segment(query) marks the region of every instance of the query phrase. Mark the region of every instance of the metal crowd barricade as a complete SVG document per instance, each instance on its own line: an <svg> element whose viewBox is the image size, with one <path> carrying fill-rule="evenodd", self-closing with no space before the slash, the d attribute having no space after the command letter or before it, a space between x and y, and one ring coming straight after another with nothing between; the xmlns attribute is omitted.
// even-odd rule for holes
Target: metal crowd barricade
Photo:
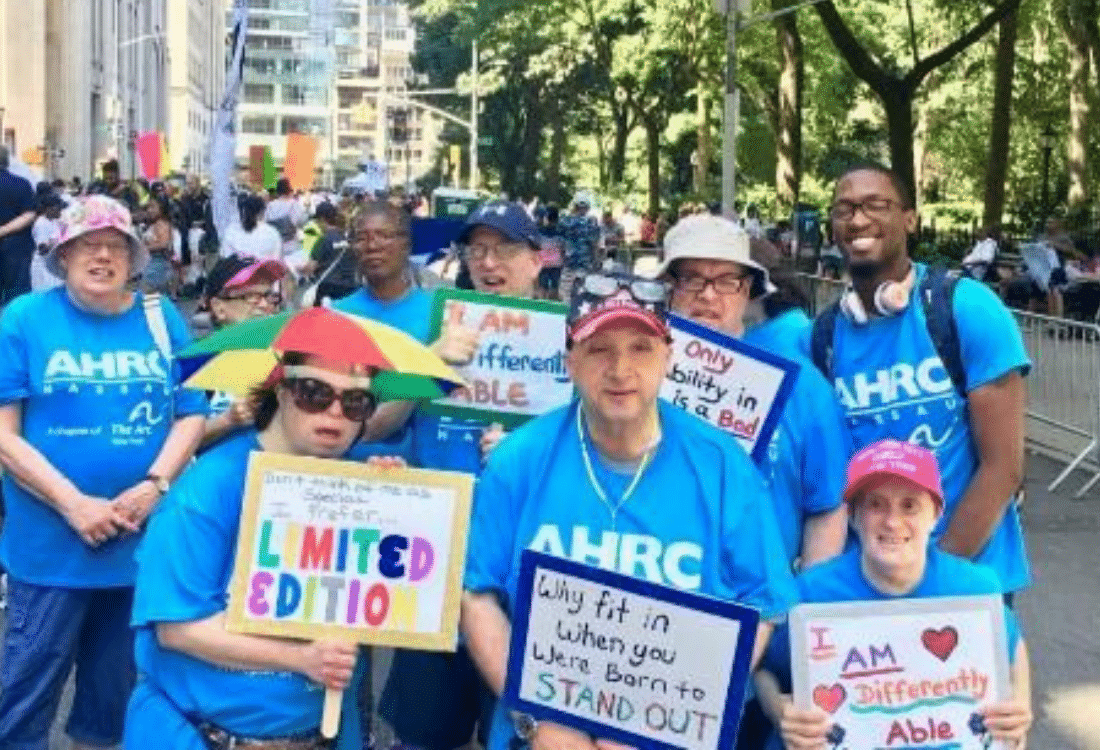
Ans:
<svg viewBox="0 0 1100 750"><path fill-rule="evenodd" d="M807 297L810 303L810 314L815 316L840 297L846 286L846 282L826 277L803 273L796 273L791 275L794 281Z"/></svg>
<svg viewBox="0 0 1100 750"><path fill-rule="evenodd" d="M1029 441L1040 446L1049 453L1068 461L1066 467L1050 485L1048 491L1055 491L1076 469L1096 470L1076 496L1081 498L1100 482L1100 325L1079 322L1018 311L1013 312L1034 366L1027 380L1028 395ZM815 315L838 298L845 288L845 282L798 272L792 278L810 300L811 313Z"/></svg>
<svg viewBox="0 0 1100 750"><path fill-rule="evenodd" d="M1052 492L1080 467L1087 468L1090 461L1096 472L1075 496L1082 497L1100 481L1100 326L1013 310L1034 368L1027 379L1028 395L1029 439L1056 455L1069 461L1063 472L1047 488Z"/></svg>

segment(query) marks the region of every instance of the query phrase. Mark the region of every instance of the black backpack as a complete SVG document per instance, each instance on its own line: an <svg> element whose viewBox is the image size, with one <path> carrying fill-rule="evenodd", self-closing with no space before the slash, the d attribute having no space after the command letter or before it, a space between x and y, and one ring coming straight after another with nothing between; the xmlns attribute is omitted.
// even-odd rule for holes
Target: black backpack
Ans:
<svg viewBox="0 0 1100 750"><path fill-rule="evenodd" d="M966 398L966 373L962 357L957 325L953 311L953 298L960 278L941 267L933 267L928 270L918 288L918 293L925 316L928 333L933 345L960 397ZM839 301L826 308L814 321L811 340L811 354L814 363L832 385L833 379L834 336L838 317L841 313Z"/></svg>

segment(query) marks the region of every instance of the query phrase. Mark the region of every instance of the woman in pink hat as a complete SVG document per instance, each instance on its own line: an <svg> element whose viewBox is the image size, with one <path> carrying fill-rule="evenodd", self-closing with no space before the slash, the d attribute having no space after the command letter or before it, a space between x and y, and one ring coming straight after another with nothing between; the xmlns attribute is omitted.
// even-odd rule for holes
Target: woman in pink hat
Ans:
<svg viewBox="0 0 1100 750"><path fill-rule="evenodd" d="M1002 590L993 570L947 553L930 543L932 530L945 509L938 464L933 453L918 446L885 439L858 452L849 464L844 499L850 504L852 524L861 544L844 554L808 569L796 578L802 603L874 601L997 594ZM795 707L791 698L789 634L785 625L776 631L755 681L762 706L776 728L767 749L807 750L830 747L827 737L833 725L829 715L819 709L803 710ZM1005 621L1008 640L1013 698L978 708L986 731L1012 749L1024 748L1032 719L1028 652L1012 610L1005 608Z"/></svg>
<svg viewBox="0 0 1100 750"><path fill-rule="evenodd" d="M171 304L128 291L128 280L142 271L150 258L135 232L128 209L109 197L93 196L73 204L63 213L61 239L46 257L46 267L66 283L52 290L22 296L9 305L0 319L0 459L7 512L0 541L0 561L9 573L9 604L0 675L0 747L45 748L63 687L76 663L75 698L66 729L77 749L111 747L121 740L126 703L135 681L130 615L135 575L134 552L146 520L194 452L203 430L206 403L202 392L181 390L173 355L191 340L183 319Z"/></svg>

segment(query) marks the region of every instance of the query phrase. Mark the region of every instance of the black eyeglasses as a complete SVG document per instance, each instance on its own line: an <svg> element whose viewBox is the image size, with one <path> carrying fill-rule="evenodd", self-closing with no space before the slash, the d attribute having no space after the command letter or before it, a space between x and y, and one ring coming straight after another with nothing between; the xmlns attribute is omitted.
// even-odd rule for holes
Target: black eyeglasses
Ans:
<svg viewBox="0 0 1100 750"><path fill-rule="evenodd" d="M265 301L276 307L281 306L283 299L282 293L276 291L262 292L255 291L236 295L220 295L220 298L227 301L243 301L254 307Z"/></svg>
<svg viewBox="0 0 1100 750"><path fill-rule="evenodd" d="M377 406L377 399L372 392L364 388L355 388L338 391L328 383L311 377L284 378L282 383L291 393L296 407L309 414L317 414L328 410L334 401L339 400L344 418L354 422L361 422L370 418Z"/></svg>
<svg viewBox="0 0 1100 750"><path fill-rule="evenodd" d="M639 302L657 303L667 301L668 289L664 282L641 279L628 279L600 273L590 273L583 277L581 290L591 295L603 298L608 298L617 294L620 290L625 289Z"/></svg>
<svg viewBox="0 0 1100 750"><path fill-rule="evenodd" d="M752 278L751 274L726 273L716 277L709 277L697 274L688 274L675 279L676 288L687 293L696 294L702 294L708 286L713 286L716 293L723 294L736 294L742 291Z"/></svg>
<svg viewBox="0 0 1100 750"><path fill-rule="evenodd" d="M829 216L834 220L843 221L852 220L857 210L861 210L869 218L877 220L886 217L895 206L901 206L900 202L889 198L877 197L871 197L861 201L837 200L830 208Z"/></svg>

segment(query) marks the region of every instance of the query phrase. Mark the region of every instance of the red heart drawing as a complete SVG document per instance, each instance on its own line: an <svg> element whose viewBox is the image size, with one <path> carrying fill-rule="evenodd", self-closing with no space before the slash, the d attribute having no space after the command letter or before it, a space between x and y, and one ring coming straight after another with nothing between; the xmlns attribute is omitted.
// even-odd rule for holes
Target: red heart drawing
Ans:
<svg viewBox="0 0 1100 750"><path fill-rule="evenodd" d="M958 632L954 627L948 626L938 630L930 628L922 632L921 641L926 649L942 661L946 662L955 649L958 643Z"/></svg>
<svg viewBox="0 0 1100 750"><path fill-rule="evenodd" d="M821 684L814 688L812 696L813 703L830 714L834 713L843 703L846 698L846 692L843 686L838 683L828 687Z"/></svg>

